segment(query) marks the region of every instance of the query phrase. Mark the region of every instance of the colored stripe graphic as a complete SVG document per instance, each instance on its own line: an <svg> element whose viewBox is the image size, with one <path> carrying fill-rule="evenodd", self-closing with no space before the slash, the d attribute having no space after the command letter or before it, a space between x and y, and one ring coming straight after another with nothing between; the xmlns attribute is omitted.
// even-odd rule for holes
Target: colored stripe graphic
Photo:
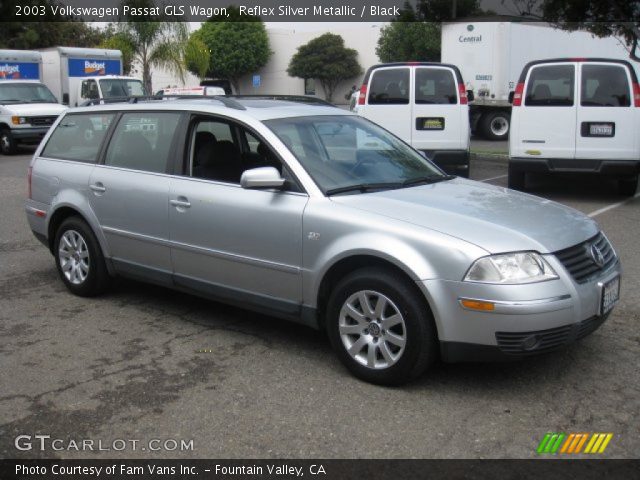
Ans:
<svg viewBox="0 0 640 480"><path fill-rule="evenodd" d="M604 453L613 436L613 433L572 433L568 434L552 432L547 432L541 441L536 450L538 454L554 454L558 453L565 454L574 454L585 453L589 454L600 453Z"/></svg>

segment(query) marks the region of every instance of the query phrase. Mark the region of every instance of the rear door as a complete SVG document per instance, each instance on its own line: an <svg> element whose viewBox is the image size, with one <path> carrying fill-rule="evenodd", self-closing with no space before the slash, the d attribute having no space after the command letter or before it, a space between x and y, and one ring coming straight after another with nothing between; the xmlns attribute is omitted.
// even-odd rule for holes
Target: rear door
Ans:
<svg viewBox="0 0 640 480"><path fill-rule="evenodd" d="M468 107L461 104L458 95L458 88L455 75L451 68L434 66L414 67L414 82L411 121L412 132L411 145L415 148L421 150L458 150L467 148L467 139L469 130Z"/></svg>
<svg viewBox="0 0 640 480"><path fill-rule="evenodd" d="M367 88L367 96L365 105L358 110L359 114L385 128L410 144L412 128L410 99L411 83L411 68L407 66L378 68L373 70Z"/></svg>
<svg viewBox="0 0 640 480"><path fill-rule="evenodd" d="M635 146L637 133L634 121L635 113L632 98L632 79L627 65L604 62L586 62L579 64L580 82L580 105L578 109L576 139L576 158L589 159L638 159Z"/></svg>
<svg viewBox="0 0 640 480"><path fill-rule="evenodd" d="M523 157L562 158L574 158L576 145L576 115L577 111L576 90L577 63L573 62L534 65L528 72L525 84L525 97L517 113L516 140L511 142L512 149L511 156Z"/></svg>

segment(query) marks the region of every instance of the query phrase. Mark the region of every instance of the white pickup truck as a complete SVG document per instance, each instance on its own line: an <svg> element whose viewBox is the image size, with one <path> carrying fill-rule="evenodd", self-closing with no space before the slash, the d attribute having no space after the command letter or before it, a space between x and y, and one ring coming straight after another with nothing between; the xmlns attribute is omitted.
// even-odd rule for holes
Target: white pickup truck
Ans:
<svg viewBox="0 0 640 480"><path fill-rule="evenodd" d="M41 74L41 57L38 51L0 50L0 152L6 156L15 153L18 144L38 144L47 132L60 113L66 110L46 86L40 82Z"/></svg>

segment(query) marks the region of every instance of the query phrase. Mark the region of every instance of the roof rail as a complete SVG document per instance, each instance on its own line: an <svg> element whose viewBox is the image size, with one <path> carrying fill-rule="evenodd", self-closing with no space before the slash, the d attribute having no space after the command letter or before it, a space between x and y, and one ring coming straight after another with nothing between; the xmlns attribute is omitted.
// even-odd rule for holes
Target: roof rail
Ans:
<svg viewBox="0 0 640 480"><path fill-rule="evenodd" d="M150 96L133 96L102 98L90 99L85 102L80 106L90 106L115 103L126 103L135 104L141 101L156 100L171 99L214 100L218 101L227 107L239 110L246 110L246 107L234 99L223 96L181 95L154 95Z"/></svg>
<svg viewBox="0 0 640 480"><path fill-rule="evenodd" d="M282 100L302 103L335 107L335 105L327 101L317 97L298 95L282 95L276 94L272 95L268 94L248 94L246 95L231 95L226 98L251 99Z"/></svg>

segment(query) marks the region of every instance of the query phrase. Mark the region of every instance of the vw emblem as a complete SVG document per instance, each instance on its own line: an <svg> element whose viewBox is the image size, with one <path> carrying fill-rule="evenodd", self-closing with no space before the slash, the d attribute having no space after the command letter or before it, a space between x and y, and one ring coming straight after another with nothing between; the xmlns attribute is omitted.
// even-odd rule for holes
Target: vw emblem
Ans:
<svg viewBox="0 0 640 480"><path fill-rule="evenodd" d="M591 247L590 252L593 260L596 265L601 268L604 265L605 261L604 257L601 251L596 245L597 244L593 244Z"/></svg>

